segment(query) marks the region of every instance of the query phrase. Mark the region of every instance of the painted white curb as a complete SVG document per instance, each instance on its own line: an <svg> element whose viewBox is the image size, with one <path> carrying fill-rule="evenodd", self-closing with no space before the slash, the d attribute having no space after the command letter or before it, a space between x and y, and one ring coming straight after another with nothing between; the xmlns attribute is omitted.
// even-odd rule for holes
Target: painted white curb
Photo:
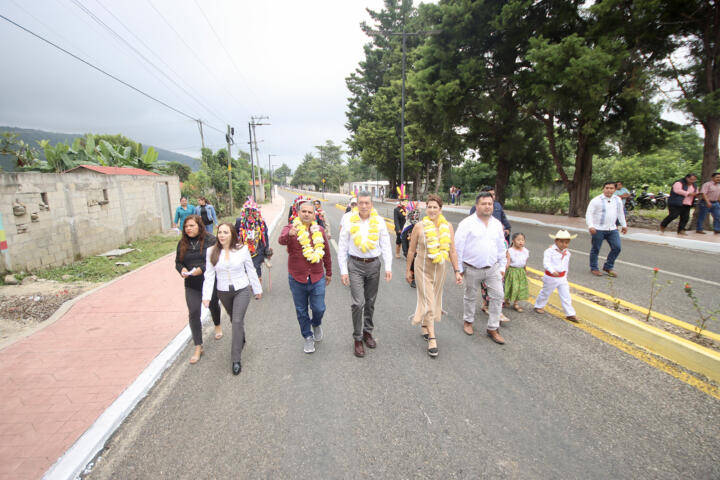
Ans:
<svg viewBox="0 0 720 480"><path fill-rule="evenodd" d="M50 468L43 477L44 480L69 480L77 478L85 469L88 464L103 447L110 437L145 396L179 354L185 347L191 337L190 327L186 325L182 330L132 383L100 416L90 427ZM285 199L281 197L282 203L279 214L268 228L269 237L283 216L285 208Z"/></svg>

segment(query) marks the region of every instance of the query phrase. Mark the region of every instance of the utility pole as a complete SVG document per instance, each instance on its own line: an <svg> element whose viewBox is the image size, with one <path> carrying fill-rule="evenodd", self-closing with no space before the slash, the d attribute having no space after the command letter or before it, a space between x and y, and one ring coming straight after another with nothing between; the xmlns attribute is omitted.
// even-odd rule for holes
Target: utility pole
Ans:
<svg viewBox="0 0 720 480"><path fill-rule="evenodd" d="M258 179L260 186L259 198L256 199L256 201L264 201L264 186L262 182L262 178L260 165L259 150L257 144L257 138L255 132L255 126L271 125L268 123L262 123L261 120L270 118L266 116L251 116L252 137L251 141L254 142L255 153L255 157L258 161ZM251 143L251 150L253 146Z"/></svg>
<svg viewBox="0 0 720 480"><path fill-rule="evenodd" d="M202 125L203 124L202 120L199 119L195 121L197 121L200 135L201 139L201 144L203 149L205 148L204 137Z"/></svg>
<svg viewBox="0 0 720 480"><path fill-rule="evenodd" d="M273 178L271 161L271 157L274 156L279 156L268 153L268 169L270 176L270 201L272 202L273 182Z"/></svg>
<svg viewBox="0 0 720 480"><path fill-rule="evenodd" d="M234 128L227 124L227 130L226 139L227 143L228 163L228 171L229 193L229 210L231 217L233 214L233 200L232 177L232 163L231 146L234 142L233 138L234 132Z"/></svg>
<svg viewBox="0 0 720 480"><path fill-rule="evenodd" d="M254 164L252 134L252 128L251 126L252 122L249 122L248 125L249 137L249 141L248 143L250 148L251 166L251 174L252 190L253 200L257 200L255 184L255 171Z"/></svg>

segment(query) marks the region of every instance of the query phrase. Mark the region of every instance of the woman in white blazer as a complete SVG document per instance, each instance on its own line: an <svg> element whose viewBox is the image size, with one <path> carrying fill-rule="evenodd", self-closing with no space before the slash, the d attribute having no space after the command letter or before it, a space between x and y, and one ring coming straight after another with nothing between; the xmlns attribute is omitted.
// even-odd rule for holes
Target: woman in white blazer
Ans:
<svg viewBox="0 0 720 480"><path fill-rule="evenodd" d="M241 353L245 342L244 319L252 294L259 300L262 296L262 288L250 255L246 246L238 244L238 238L237 233L233 226L228 223L224 223L219 226L217 234L217 244L207 250L206 265L202 297L204 306L208 306L212 296L212 286L216 280L218 297L231 318L232 326L232 342L231 353L232 371L235 376L241 372Z"/></svg>

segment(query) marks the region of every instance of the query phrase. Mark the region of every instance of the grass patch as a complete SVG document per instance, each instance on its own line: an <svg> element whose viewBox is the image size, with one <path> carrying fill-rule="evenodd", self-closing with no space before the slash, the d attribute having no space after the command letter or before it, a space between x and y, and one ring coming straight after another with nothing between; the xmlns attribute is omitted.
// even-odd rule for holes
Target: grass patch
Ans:
<svg viewBox="0 0 720 480"><path fill-rule="evenodd" d="M660 210L654 209L635 209L632 211L628 212L628 215L634 215L646 218L651 218L658 221L662 221L668 214L667 209Z"/></svg>
<svg viewBox="0 0 720 480"><path fill-rule="evenodd" d="M92 256L68 265L41 270L33 272L37 277L60 281L86 281L102 283L113 279L121 275L136 269L176 250L179 239L179 235L171 235L157 235L121 246L117 248L135 248L135 250L119 257L112 258ZM115 265L116 262L130 262L130 266ZM63 275L70 275L71 279L63 279Z"/></svg>

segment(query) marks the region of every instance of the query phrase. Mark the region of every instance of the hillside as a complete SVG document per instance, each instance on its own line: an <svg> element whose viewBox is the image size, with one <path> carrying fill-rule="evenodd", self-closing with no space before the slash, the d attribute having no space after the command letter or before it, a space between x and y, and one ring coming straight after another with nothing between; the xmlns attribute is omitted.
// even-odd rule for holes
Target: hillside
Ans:
<svg viewBox="0 0 720 480"><path fill-rule="evenodd" d="M45 139L50 141L53 145L59 142L71 143L75 138L83 136L82 134L69 134L43 131L39 130L0 126L0 133L7 132L18 133L20 138L26 143L33 146L38 150L40 158L44 160L44 152L39 147L37 141ZM200 164L199 160L185 155L155 147L159 155L159 161L166 162L176 162L190 166L193 171L199 169ZM14 166L13 159L7 156L0 155L0 166L4 172L14 171ZM152 145L143 145L144 152Z"/></svg>

